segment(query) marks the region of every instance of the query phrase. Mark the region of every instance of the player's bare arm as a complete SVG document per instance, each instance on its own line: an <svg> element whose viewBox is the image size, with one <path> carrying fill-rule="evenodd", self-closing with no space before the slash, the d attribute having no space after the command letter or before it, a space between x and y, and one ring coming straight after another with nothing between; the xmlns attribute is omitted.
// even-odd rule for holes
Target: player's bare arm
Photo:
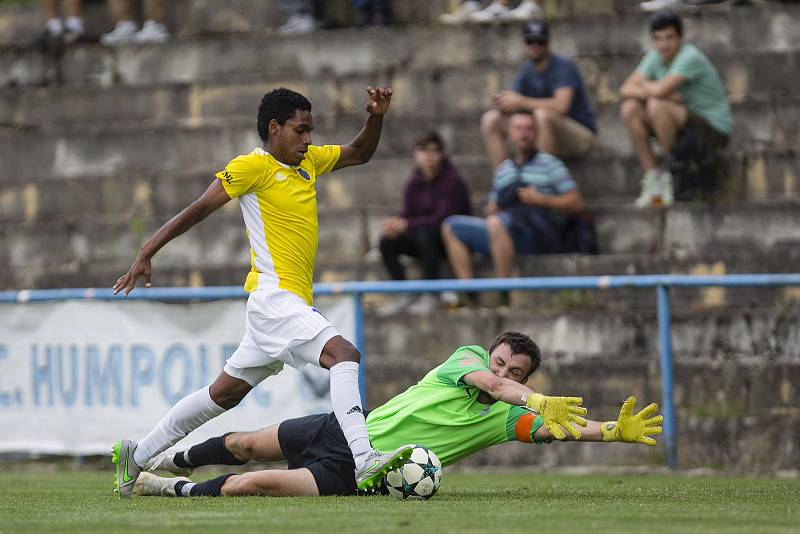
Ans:
<svg viewBox="0 0 800 534"><path fill-rule="evenodd" d="M215 179L202 195L161 227L155 233L142 247L129 271L117 280L113 287L114 295L123 290L126 297L135 287L139 279L145 277L145 287L151 287L151 259L159 250L174 238L186 232L193 226L203 220L230 200L220 181Z"/></svg>
<svg viewBox="0 0 800 534"><path fill-rule="evenodd" d="M368 98L366 109L369 116L364 126L349 144L341 146L341 151L339 159L333 168L335 170L350 166L360 165L369 161L377 148L380 139L383 121L383 115L388 111L391 101L392 91L391 87L367 87Z"/></svg>

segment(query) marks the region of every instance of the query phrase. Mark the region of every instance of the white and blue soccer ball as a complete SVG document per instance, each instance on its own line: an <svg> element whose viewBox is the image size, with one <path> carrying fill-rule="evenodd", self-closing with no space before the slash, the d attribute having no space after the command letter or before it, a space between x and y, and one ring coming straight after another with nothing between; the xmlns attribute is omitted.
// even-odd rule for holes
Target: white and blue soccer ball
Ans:
<svg viewBox="0 0 800 534"><path fill-rule="evenodd" d="M431 498L437 491L440 485L443 471L441 462L433 451L421 445L414 445L412 453L409 459L402 467L387 474L385 479L388 491L394 497L401 500L426 500Z"/></svg>

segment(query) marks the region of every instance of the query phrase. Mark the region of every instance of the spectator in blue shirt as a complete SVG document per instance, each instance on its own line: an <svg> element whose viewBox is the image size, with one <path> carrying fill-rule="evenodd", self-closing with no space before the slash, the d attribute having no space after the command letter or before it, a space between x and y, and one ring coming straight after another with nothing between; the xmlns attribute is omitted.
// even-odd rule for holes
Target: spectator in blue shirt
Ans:
<svg viewBox="0 0 800 534"><path fill-rule="evenodd" d="M503 91L494 96L494 108L484 113L481 123L481 130L488 157L493 169L506 157L506 119L508 114L522 110L535 113L539 130L538 147L541 151L562 157L574 156L587 152L593 143L596 131L595 120L579 70L572 60L549 52L549 29L543 21L533 20L523 26L523 38L528 59L519 70L512 89Z"/></svg>
<svg viewBox="0 0 800 534"><path fill-rule="evenodd" d="M485 210L486 218L458 215L449 216L442 225L442 234L450 263L456 276L463 279L474 278L470 252L475 251L492 258L497 277L511 277L515 254L529 255L559 252L562 247L561 238L567 214L580 212L583 208L582 196L563 163L556 157L536 150L536 116L527 112L516 112L509 119L508 136L512 146L512 154L497 167L489 200Z"/></svg>

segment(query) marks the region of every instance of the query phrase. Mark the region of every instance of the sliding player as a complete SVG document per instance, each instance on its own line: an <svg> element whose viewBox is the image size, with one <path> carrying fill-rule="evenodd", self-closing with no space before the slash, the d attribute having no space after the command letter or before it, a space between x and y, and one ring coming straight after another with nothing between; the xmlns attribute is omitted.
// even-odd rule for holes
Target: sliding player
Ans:
<svg viewBox="0 0 800 534"><path fill-rule="evenodd" d="M568 435L557 425L545 425L542 416L530 412L530 398L537 396L524 383L539 366L541 359L539 348L527 335L509 331L496 338L488 351L480 346L461 347L444 363L431 371L418 383L368 414L367 424L372 442L378 447L388 450L405 443L418 443L434 451L445 467L480 450L506 441L547 442L556 439L657 444L652 437L661 433L662 416L655 416L658 407L653 403L634 415L635 397L627 398L616 421L588 421L580 434L566 422ZM281 496L353 495L358 492L346 440L333 414L320 414L289 420L256 432L236 432L210 439L185 451L164 454L153 459L146 468L153 471L162 470L186 476L196 467L215 464L240 465L250 461L287 461L289 470L265 470L238 475L230 474L197 484L184 477L164 478L143 472L133 491L139 495L187 496L254 495ZM583 421L575 413L577 408L567 419L577 423Z"/></svg>

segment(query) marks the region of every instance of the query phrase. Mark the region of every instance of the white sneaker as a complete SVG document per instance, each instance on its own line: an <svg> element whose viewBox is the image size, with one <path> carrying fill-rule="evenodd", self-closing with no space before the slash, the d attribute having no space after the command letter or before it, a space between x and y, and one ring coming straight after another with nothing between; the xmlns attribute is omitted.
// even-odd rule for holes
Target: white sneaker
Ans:
<svg viewBox="0 0 800 534"><path fill-rule="evenodd" d="M133 493L138 496L154 496L177 497L175 490L175 484L180 481L184 481L191 482L188 478L184 477L162 478L147 472L142 472L137 479L133 489Z"/></svg>
<svg viewBox="0 0 800 534"><path fill-rule="evenodd" d="M654 205L664 207L671 206L674 202L674 193L673 176L669 171L665 170L658 175L657 182L657 190L658 192L654 200Z"/></svg>
<svg viewBox="0 0 800 534"><path fill-rule="evenodd" d="M444 291L440 293L439 297L442 304L449 308L453 308L458 307L459 303L459 297L457 293L453 291Z"/></svg>
<svg viewBox="0 0 800 534"><path fill-rule="evenodd" d="M168 30L165 24L151 20L147 20L141 30L133 36L133 41L139 44L158 43L162 43L168 40L169 36Z"/></svg>
<svg viewBox="0 0 800 534"><path fill-rule="evenodd" d="M132 21L121 21L116 24L115 29L110 32L102 35L100 39L101 43L105 45L112 46L123 44L131 42L138 29L137 25Z"/></svg>
<svg viewBox="0 0 800 534"><path fill-rule="evenodd" d="M401 294L395 298L392 302L380 307L377 311L377 314L382 317L386 317L394 315L408 308L414 301L416 296L407 294Z"/></svg>
<svg viewBox="0 0 800 534"><path fill-rule="evenodd" d="M413 314L418 315L427 315L438 309L439 304L439 300L437 296L430 294L422 294L415 302L408 306L408 311Z"/></svg>
<svg viewBox="0 0 800 534"><path fill-rule="evenodd" d="M515 8L510 10L509 15L513 20L522 21L526 21L541 18L542 13L540 7L532 0L524 0Z"/></svg>
<svg viewBox="0 0 800 534"><path fill-rule="evenodd" d="M302 34L312 32L315 28L315 22L313 17L311 14L301 13L297 13L291 16L290 16L286 23L277 30L280 33L289 35L294 34Z"/></svg>
<svg viewBox="0 0 800 534"><path fill-rule="evenodd" d="M470 18L473 22L484 23L507 21L511 20L510 14L510 10L498 0L496 0L484 9L473 13Z"/></svg>
<svg viewBox="0 0 800 534"><path fill-rule="evenodd" d="M469 0L464 2L453 12L441 15L439 21L445 24L461 24L470 20L472 14L480 11L481 6L479 0Z"/></svg>
<svg viewBox="0 0 800 534"><path fill-rule="evenodd" d="M639 8L645 12L655 12L664 9L679 9L685 6L682 0L650 0L639 3Z"/></svg>
<svg viewBox="0 0 800 534"><path fill-rule="evenodd" d="M185 468L177 466L174 462L175 452L165 452L148 461L143 468L143 471L153 472L154 471L166 471L173 474L181 476L188 476L192 474L193 470L192 468Z"/></svg>
<svg viewBox="0 0 800 534"><path fill-rule="evenodd" d="M641 208L649 207L653 205L653 197L657 194L659 186L658 182L661 171L658 169L651 169L646 171L641 181L641 194L635 201L636 207Z"/></svg>

